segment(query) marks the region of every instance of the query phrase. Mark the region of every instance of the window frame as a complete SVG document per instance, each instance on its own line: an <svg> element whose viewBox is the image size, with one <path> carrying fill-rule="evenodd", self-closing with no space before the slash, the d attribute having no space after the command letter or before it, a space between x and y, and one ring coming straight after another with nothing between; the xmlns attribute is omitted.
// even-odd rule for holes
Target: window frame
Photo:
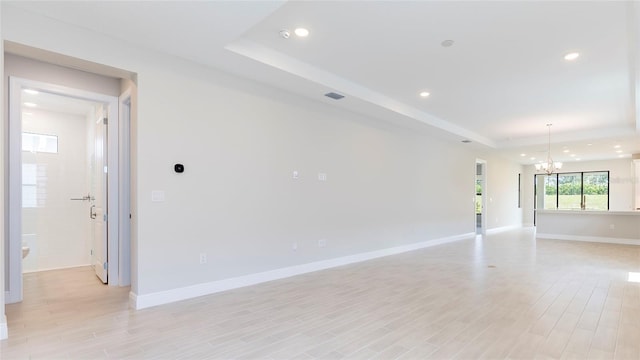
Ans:
<svg viewBox="0 0 640 360"><path fill-rule="evenodd" d="M548 174L534 174L534 199L537 199L538 194L537 176L555 176L556 189L555 194L555 210L559 210L559 191L560 187L559 178L560 175L571 174L580 174L580 199L583 199L584 195L584 175L592 173L607 173L607 205L606 210L588 210L591 211L610 211L610 187L611 183L610 172L609 170L600 170L598 171L571 171L558 173ZM581 209L561 209L564 211L584 211ZM534 210L538 210L537 205L537 200L534 200ZM546 194L546 189L541 190Z"/></svg>

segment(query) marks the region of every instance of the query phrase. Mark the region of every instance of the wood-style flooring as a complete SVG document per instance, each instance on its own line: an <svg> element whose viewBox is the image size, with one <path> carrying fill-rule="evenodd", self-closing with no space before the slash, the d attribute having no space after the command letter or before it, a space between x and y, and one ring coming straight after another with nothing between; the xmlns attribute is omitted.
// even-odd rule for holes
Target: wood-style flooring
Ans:
<svg viewBox="0 0 640 360"><path fill-rule="evenodd" d="M10 338L0 342L1 359L92 359L97 358L162 359L507 359L640 359L640 283L629 282L629 272L640 272L640 246L617 245L536 239L531 229L522 229L438 246L138 311L128 309L128 288L114 288L101 285L89 268L84 268L24 274L25 301L6 308Z"/></svg>

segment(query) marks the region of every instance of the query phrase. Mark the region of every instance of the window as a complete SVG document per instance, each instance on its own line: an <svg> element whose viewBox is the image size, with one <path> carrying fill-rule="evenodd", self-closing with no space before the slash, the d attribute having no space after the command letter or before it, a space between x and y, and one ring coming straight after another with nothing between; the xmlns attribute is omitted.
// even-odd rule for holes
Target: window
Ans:
<svg viewBox="0 0 640 360"><path fill-rule="evenodd" d="M609 172L592 172L590 173L584 173L583 188L583 198L584 208L588 210L609 210Z"/></svg>
<svg viewBox="0 0 640 360"><path fill-rule="evenodd" d="M557 209L556 193L557 195L557 177L553 176L548 176L544 175L544 200L543 205L544 203L543 209Z"/></svg>
<svg viewBox="0 0 640 360"><path fill-rule="evenodd" d="M609 210L609 171L600 171L598 172L585 172L563 173L548 175L536 175L535 183L536 189L536 200L535 207L541 209L576 210L584 209L587 210Z"/></svg>
<svg viewBox="0 0 640 360"><path fill-rule="evenodd" d="M581 191L582 173L565 173L563 174L558 174L558 200L557 198L558 209L565 210L577 210L581 209L582 200L581 197Z"/></svg>
<svg viewBox="0 0 640 360"><path fill-rule="evenodd" d="M36 152L51 153L58 153L58 137L54 135L49 135L32 133L28 133L24 132L26 133L22 133L22 151Z"/></svg>

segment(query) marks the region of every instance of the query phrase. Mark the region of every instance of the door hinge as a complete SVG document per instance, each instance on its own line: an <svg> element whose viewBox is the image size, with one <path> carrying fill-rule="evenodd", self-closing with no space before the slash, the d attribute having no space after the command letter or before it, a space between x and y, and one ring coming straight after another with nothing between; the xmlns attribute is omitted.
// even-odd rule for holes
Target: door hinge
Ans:
<svg viewBox="0 0 640 360"><path fill-rule="evenodd" d="M103 269L106 270L107 270L108 266L108 262L104 262L103 265Z"/></svg>
<svg viewBox="0 0 640 360"><path fill-rule="evenodd" d="M108 125L108 118L106 117L103 118L103 123L104 125Z"/></svg>
<svg viewBox="0 0 640 360"><path fill-rule="evenodd" d="M107 214L103 214L103 221L105 221L106 222L108 217Z"/></svg>

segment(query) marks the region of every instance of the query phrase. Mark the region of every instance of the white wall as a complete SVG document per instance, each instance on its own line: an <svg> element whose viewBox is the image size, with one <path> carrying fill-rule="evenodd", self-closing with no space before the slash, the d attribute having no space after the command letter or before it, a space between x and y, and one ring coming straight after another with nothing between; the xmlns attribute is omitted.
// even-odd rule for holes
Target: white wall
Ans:
<svg viewBox="0 0 640 360"><path fill-rule="evenodd" d="M338 110L330 106L178 59L140 49L47 19L13 10L2 18L6 39L135 72L138 76L138 100L134 159L137 176L134 221L137 233L138 295L144 295L269 270L439 238L474 232L475 152L463 144L392 127L385 122ZM491 219L488 228L518 225L522 215L517 205L517 177L520 167L487 152L481 156L488 162L488 195L494 198L488 209ZM151 191L165 191L165 202L151 202ZM185 174L174 174L173 163L185 164ZM199 264L199 253L208 253L208 264ZM318 172L327 173L327 182L317 181ZM327 246L319 249L317 241L325 238ZM292 179L293 170L299 171L300 179ZM27 31L36 24L41 31ZM291 249L294 242L298 244L297 252Z"/></svg>
<svg viewBox="0 0 640 360"><path fill-rule="evenodd" d="M611 160L571 162L564 163L561 172L604 171L610 171L610 175L609 202L611 211L627 211L632 210L634 177L632 170L632 159L613 159ZM525 174L523 175L524 207L524 223L532 225L533 221L534 195L534 185L533 180L535 173L535 169L533 165L525 166Z"/></svg>
<svg viewBox="0 0 640 360"><path fill-rule="evenodd" d="M486 219L487 230L507 227L518 226L522 224L522 208L518 208L518 174L523 172L522 166L495 155L486 154L478 156L487 161L487 177L485 187L487 203L485 205Z"/></svg>
<svg viewBox="0 0 640 360"><path fill-rule="evenodd" d="M7 78L12 76L54 84L60 85L71 88L84 90L107 95L116 96L120 96L120 80L87 72L54 65L45 62L11 54L5 54L4 60L5 76L5 86L8 86Z"/></svg>
<svg viewBox="0 0 640 360"><path fill-rule="evenodd" d="M30 248L30 253L23 261L23 272L28 272L87 265L91 263L90 252L91 248L88 210L90 205L85 201L72 201L71 198L80 198L89 192L87 152L87 125L88 117L45 111L29 110L30 116L23 116L23 132L58 136L58 153L22 152L23 164L38 166L37 190L38 207L23 207L22 225L23 239Z"/></svg>

